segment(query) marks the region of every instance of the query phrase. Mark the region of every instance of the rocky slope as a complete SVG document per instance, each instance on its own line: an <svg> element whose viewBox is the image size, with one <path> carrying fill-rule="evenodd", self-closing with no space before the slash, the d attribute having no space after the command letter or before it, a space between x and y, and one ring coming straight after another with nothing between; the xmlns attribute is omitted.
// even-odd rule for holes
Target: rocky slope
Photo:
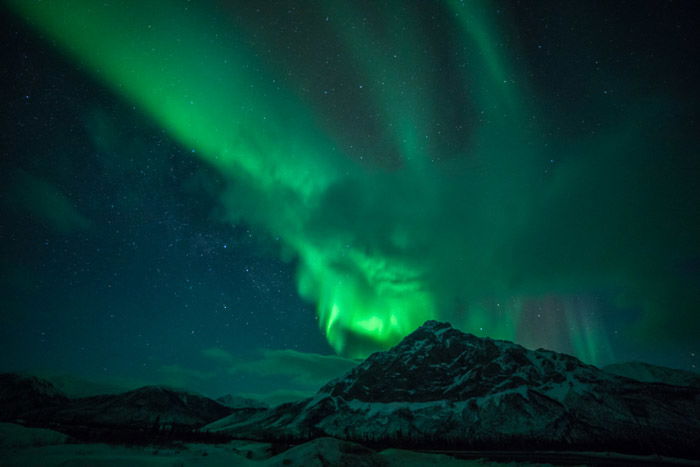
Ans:
<svg viewBox="0 0 700 467"><path fill-rule="evenodd" d="M533 448L620 449L635 451L693 450L700 442L700 389L642 382L610 374L570 356L541 349L534 351L509 342L476 337L459 331L444 323L429 321L389 351L376 353L346 375L327 384L312 398L301 402L282 405L244 421L224 418L204 428L246 438L304 438L325 436L364 441L397 441L434 446L441 445L474 448Z"/></svg>

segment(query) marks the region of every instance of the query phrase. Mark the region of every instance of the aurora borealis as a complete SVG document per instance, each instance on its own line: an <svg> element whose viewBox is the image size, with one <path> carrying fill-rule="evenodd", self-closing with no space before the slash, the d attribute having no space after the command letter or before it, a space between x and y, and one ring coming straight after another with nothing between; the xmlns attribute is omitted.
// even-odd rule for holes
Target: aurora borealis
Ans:
<svg viewBox="0 0 700 467"><path fill-rule="evenodd" d="M655 3L617 5L533 2L528 5L494 1L272 2L66 1L50 2L8 0L3 7L11 32L26 39L8 53L13 64L34 60L34 74L65 68L90 98L73 98L70 113L49 98L48 113L73 115L77 133L54 135L44 156L24 154L29 113L10 113L29 100L21 77L7 77L4 130L16 155L4 162L4 232L43 229L38 241L67 242L72 264L88 262L77 235L109 256L106 239L158 244L149 223L167 226L167 251L154 246L103 267L100 282L157 256L175 277L191 267L177 227L198 239L208 272L195 280L209 299L191 301L183 321L200 323L202 333L221 325L206 320L223 289L238 290L244 280L222 264L246 260L263 264L254 281L256 290L285 290L276 308L294 307L282 340L272 337L257 347L327 353L323 338L340 357L361 358L392 345L428 319L448 320L463 331L568 352L595 364L642 357L692 370L697 349L700 260L697 173L697 66L691 58L689 24L683 6L671 2L658 21L652 19ZM36 325L14 281L31 281L32 263L6 241L4 290L13 311L4 317L17 333ZM276 336L270 304L249 298L244 307L261 320L253 331L235 324L213 342L198 344L221 362L238 353L241 334ZM143 301L129 315L153 308L164 324L172 307L144 271L142 283L128 285ZM92 309L94 292L67 291L58 285L31 292L49 298L59 289L72 297L65 306L93 311L56 311L93 323L107 318ZM116 205L130 214L131 236L112 226L109 211ZM127 335L144 334L140 319L127 318L119 329ZM173 173L163 200L149 185ZM174 365L159 353L160 368ZM45 168L56 156L59 171ZM79 187L90 172L95 179ZM67 269L56 263L53 275Z"/></svg>

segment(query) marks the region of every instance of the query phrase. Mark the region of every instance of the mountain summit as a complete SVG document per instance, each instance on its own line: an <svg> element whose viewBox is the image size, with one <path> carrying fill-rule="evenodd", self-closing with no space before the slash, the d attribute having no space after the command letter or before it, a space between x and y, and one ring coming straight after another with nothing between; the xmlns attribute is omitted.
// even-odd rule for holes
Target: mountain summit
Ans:
<svg viewBox="0 0 700 467"><path fill-rule="evenodd" d="M222 419L205 428L247 438L304 438L327 436L360 441L406 441L433 446L460 446L472 448L519 446L565 449L625 449L633 451L693 450L700 442L700 389L656 383L644 383L608 373L568 355L541 349L532 351L511 342L478 337L456 330L447 323L428 321L390 350L373 354L344 376L326 384L313 398L280 406L257 415L246 421Z"/></svg>
<svg viewBox="0 0 700 467"><path fill-rule="evenodd" d="M543 350L533 352L513 343L482 338L456 330L448 323L428 321L389 351L373 354L341 380L331 381L320 391L349 400L354 399L363 401L384 402L395 402L399 401L418 402L441 400L456 401L496 394L523 386L540 388L543 393L549 393L568 379L567 374L575 371L585 378L591 378L590 372L597 372L596 368L585 364L572 356Z"/></svg>

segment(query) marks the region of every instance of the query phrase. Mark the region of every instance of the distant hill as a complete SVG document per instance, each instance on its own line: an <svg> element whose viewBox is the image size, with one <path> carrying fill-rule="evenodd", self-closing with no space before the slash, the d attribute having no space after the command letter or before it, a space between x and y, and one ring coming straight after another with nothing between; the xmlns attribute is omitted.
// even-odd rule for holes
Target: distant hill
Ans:
<svg viewBox="0 0 700 467"><path fill-rule="evenodd" d="M270 407L267 403L251 398L249 398L227 394L216 399L216 401L223 405L233 409L266 409Z"/></svg>
<svg viewBox="0 0 700 467"><path fill-rule="evenodd" d="M0 421L12 421L28 411L39 409L48 409L58 407L69 403L68 397L48 381L33 376L11 373L1 373L0 378Z"/></svg>
<svg viewBox="0 0 700 467"><path fill-rule="evenodd" d="M147 386L120 394L96 396L74 399L54 410L31 413L27 415L34 418L49 419L53 422L64 424L109 425L149 426L155 423L197 427L218 419L232 413L230 409L215 401L199 395L160 386Z"/></svg>
<svg viewBox="0 0 700 467"><path fill-rule="evenodd" d="M118 394L138 387L138 385L127 386L122 384L95 381L66 374L53 374L35 373L36 376L51 383L59 390L68 397L73 398L88 397L97 395Z"/></svg>
<svg viewBox="0 0 700 467"><path fill-rule="evenodd" d="M687 371L669 368L650 364L642 362L635 361L625 363L613 364L605 366L601 369L610 373L644 382L655 382L681 386L700 387L700 374Z"/></svg>
<svg viewBox="0 0 700 467"><path fill-rule="evenodd" d="M700 443L700 389L634 381L608 373L568 355L540 349L532 351L510 342L478 337L460 332L446 323L429 321L390 350L374 354L344 376L328 383L312 398L296 403L283 404L244 421L224 418L209 425L204 429L250 439L308 439L324 436L363 442L432 447L458 447L462 449L554 449L621 450L631 452L696 452Z"/></svg>
<svg viewBox="0 0 700 467"><path fill-rule="evenodd" d="M144 440L157 436L172 435L175 429L178 433L188 433L206 424L231 414L237 411L204 396L162 386L148 386L122 393L73 398L69 398L48 381L32 376L7 373L0 375L0 421L18 423L28 426L50 428L80 438L104 440L121 439L125 441Z"/></svg>

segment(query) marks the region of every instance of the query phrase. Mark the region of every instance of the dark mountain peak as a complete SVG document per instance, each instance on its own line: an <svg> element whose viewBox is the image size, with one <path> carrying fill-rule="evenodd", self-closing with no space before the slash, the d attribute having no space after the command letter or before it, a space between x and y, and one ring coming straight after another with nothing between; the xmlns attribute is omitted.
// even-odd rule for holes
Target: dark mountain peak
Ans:
<svg viewBox="0 0 700 467"><path fill-rule="evenodd" d="M443 322L435 320L427 320L426 322L414 331L414 333L421 330L428 330L434 332L444 329L452 328L452 325L448 322Z"/></svg>
<svg viewBox="0 0 700 467"><path fill-rule="evenodd" d="M347 399L388 402L405 401L462 400L470 397L495 393L519 386L539 387L564 381L567 373L575 370L580 373L591 372L594 368L573 357L546 350L532 351L511 342L478 337L455 329L450 324L430 320L406 337L390 350L373 354L344 377L330 382L320 391ZM589 378L581 374L582 379Z"/></svg>
<svg viewBox="0 0 700 467"><path fill-rule="evenodd" d="M433 320L429 320L406 337L393 348L387 351L391 353L428 354L433 351L437 351L436 358L450 358L449 352L447 353L442 352L443 349L455 349L458 347L473 347L481 345L485 345L485 341L492 341L488 338L480 338L453 328L451 324L446 322L440 322Z"/></svg>
<svg viewBox="0 0 700 467"><path fill-rule="evenodd" d="M428 339L434 341L448 339L457 335L465 335L464 333L454 328L450 323L433 320L428 320L414 331L406 336L398 345L407 341L412 341ZM471 334L466 334L467 335L471 336Z"/></svg>

